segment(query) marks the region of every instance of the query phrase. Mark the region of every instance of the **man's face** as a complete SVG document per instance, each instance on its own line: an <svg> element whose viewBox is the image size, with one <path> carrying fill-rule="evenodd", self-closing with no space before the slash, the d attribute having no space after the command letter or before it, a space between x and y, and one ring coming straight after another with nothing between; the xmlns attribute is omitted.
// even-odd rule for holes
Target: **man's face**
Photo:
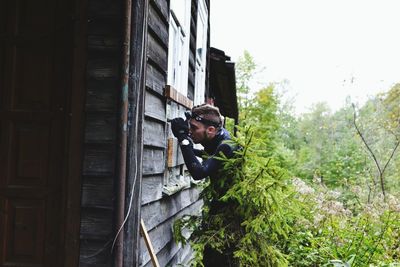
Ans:
<svg viewBox="0 0 400 267"><path fill-rule="evenodd" d="M192 118L189 122L190 127L189 132L192 139L194 143L198 144L199 143L203 143L207 141L212 139L214 137L213 132L212 126L207 126L200 122L193 119Z"/></svg>

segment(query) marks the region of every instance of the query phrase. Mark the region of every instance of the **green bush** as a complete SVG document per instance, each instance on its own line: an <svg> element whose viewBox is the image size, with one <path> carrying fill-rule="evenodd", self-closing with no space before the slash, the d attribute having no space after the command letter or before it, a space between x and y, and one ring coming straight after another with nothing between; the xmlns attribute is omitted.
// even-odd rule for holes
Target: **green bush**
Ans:
<svg viewBox="0 0 400 267"><path fill-rule="evenodd" d="M279 167L274 157L264 157L265 153L262 148L262 142L254 137L252 131L248 129L239 132L239 137L234 140L242 149L238 150L234 158L228 159L224 158L224 169L223 174L218 181L212 181L203 191L204 206L202 217L187 216L175 223L175 229L176 241L185 242L190 241L196 253L193 263L194 267L201 265L201 254L205 244L221 252L229 254L238 266L289 266L288 258L284 252L286 243L296 219L302 209L294 197L294 192L288 182L288 176L286 171ZM225 203L224 207L215 214L209 214L209 204L214 201ZM186 227L192 230L190 237L186 238L181 234ZM221 195L221 191L226 193Z"/></svg>
<svg viewBox="0 0 400 267"><path fill-rule="evenodd" d="M254 137L252 131L247 128L239 131L239 137L234 140L242 149L237 151L235 157L230 159L222 158L225 162L223 174L218 181L209 182L203 191L204 207L201 216L187 216L175 222L174 231L176 240L183 243L190 242L196 254L191 266L202 266L202 253L206 245L231 257L236 266L391 266L400 258L400 202L394 197L389 197L389 201L385 203L379 199L367 205L349 199L358 199L358 193L350 190L343 192L328 189L322 184L307 185L301 178L290 179L288 172L279 166L279 161L274 156L266 158L262 146L262 142ZM209 214L209 206L214 200L224 204L217 213ZM183 235L189 231L190 235Z"/></svg>

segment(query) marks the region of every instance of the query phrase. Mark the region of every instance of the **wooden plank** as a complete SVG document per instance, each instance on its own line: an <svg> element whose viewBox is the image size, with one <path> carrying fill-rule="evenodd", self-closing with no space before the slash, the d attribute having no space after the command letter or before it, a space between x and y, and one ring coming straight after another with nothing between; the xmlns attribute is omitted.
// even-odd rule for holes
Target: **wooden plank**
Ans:
<svg viewBox="0 0 400 267"><path fill-rule="evenodd" d="M151 258L151 261L154 267L158 267L161 265L159 265L157 257L155 253L149 236L147 232L147 230L144 224L143 220L141 220L140 228L141 232L141 234L143 237L145 241L145 243Z"/></svg>
<svg viewBox="0 0 400 267"><path fill-rule="evenodd" d="M154 6L150 6L149 11L149 19L148 24L151 30L156 34L158 39L160 40L164 47L168 48L168 43L169 39L168 34L168 29L169 25L165 23L165 22L160 16L154 8Z"/></svg>
<svg viewBox="0 0 400 267"><path fill-rule="evenodd" d="M148 38L148 47L147 52L148 58L156 64L158 68L159 68L165 72L167 72L168 64L167 60L168 60L167 50L161 45L160 44L158 40L154 38L153 33L152 35L149 31Z"/></svg>
<svg viewBox="0 0 400 267"><path fill-rule="evenodd" d="M190 244L186 244L185 247L184 247L180 250L178 252L174 257L168 264L169 264L172 266L178 265L184 266L188 266L190 261L193 257L193 251L191 248Z"/></svg>
<svg viewBox="0 0 400 267"><path fill-rule="evenodd" d="M148 91L146 92L145 101L146 105L145 106L145 115L162 121L166 121L166 102L163 98Z"/></svg>
<svg viewBox="0 0 400 267"><path fill-rule="evenodd" d="M121 45L121 41L119 36L114 36L94 35L90 35L87 37L88 41L88 49L94 51L119 51Z"/></svg>
<svg viewBox="0 0 400 267"><path fill-rule="evenodd" d="M162 266L190 266L189 262L190 260L193 256L193 252L191 248L190 244L186 244L183 248L181 244L176 244L175 241L170 241L167 245L163 247L161 251L157 254L157 257L159 261ZM152 264L150 260L149 262L142 267L152 267Z"/></svg>
<svg viewBox="0 0 400 267"><path fill-rule="evenodd" d="M107 240L112 238L113 234L113 214L112 210L108 209L94 208L81 208L81 228L80 233L81 239L102 240Z"/></svg>
<svg viewBox="0 0 400 267"><path fill-rule="evenodd" d="M151 6L157 10L161 15L161 16L166 23L168 23L169 13L168 2L170 1L164 0L151 0L150 3Z"/></svg>
<svg viewBox="0 0 400 267"><path fill-rule="evenodd" d="M117 115L120 80L121 40L122 27L121 22L122 5L112 0L89 0L87 8L87 22L88 32L86 38L87 42L88 56L86 70L87 75L86 116L83 171L84 177L82 187L82 207L80 252L81 252L79 266L89 267L94 266L112 266L110 248L113 235L113 213L112 209L115 204L113 182L115 172Z"/></svg>
<svg viewBox="0 0 400 267"><path fill-rule="evenodd" d="M156 174L163 173L165 169L166 161L164 153L165 154L164 150L155 149L153 148L145 147L143 151L143 174L145 175L152 174Z"/></svg>
<svg viewBox="0 0 400 267"><path fill-rule="evenodd" d="M176 166L175 164L176 160L177 144L178 142L176 138L168 138L167 155L167 166L170 167Z"/></svg>
<svg viewBox="0 0 400 267"><path fill-rule="evenodd" d="M144 0L132 1L132 20L127 22L132 25L130 42L129 91L129 100L130 104L129 111L132 114L131 123L128 123L128 130L129 134L127 148L127 167L126 190L133 194L125 193L125 208L130 202L132 205L131 213L126 222L124 231L123 252L123 257L122 266L137 266L139 259L139 243L140 235L139 231L140 225L140 214L141 200L140 196L143 171L142 170L143 166L142 162L143 158L143 138L144 134L143 129L145 98L145 73L147 62L146 58L147 40L147 28L148 1Z"/></svg>
<svg viewBox="0 0 400 267"><path fill-rule="evenodd" d="M86 117L85 138L85 143L116 143L116 137L117 121L116 114L105 114L87 113Z"/></svg>
<svg viewBox="0 0 400 267"><path fill-rule="evenodd" d="M172 226L175 220L179 218L185 214L198 214L198 207L192 205L186 209L180 212L166 221L149 231L149 236L152 241L154 249L158 256L159 252L170 242L173 242ZM141 266L145 265L150 259L150 257L146 250L143 250L144 245L144 241L145 240L141 239L140 263L138 264ZM162 266L166 266L166 262L161 262ZM145 223L147 224L146 220L144 219Z"/></svg>
<svg viewBox="0 0 400 267"><path fill-rule="evenodd" d="M179 165L184 164L184 160L180 148L178 140L176 138L172 137L173 138L168 138L167 157L167 161L168 167L175 167Z"/></svg>
<svg viewBox="0 0 400 267"><path fill-rule="evenodd" d="M193 106L193 101L188 98L179 92L174 88L170 85L166 85L165 90L165 96L170 99L176 102L177 103L182 105L187 108L191 109Z"/></svg>
<svg viewBox="0 0 400 267"><path fill-rule="evenodd" d="M187 108L171 100L168 100L167 105L167 120L170 120L174 118L179 117L185 118L185 117L184 113L188 110ZM168 135L169 137L173 137L172 131L168 130ZM170 123L168 123L168 127L170 128Z"/></svg>
<svg viewBox="0 0 400 267"><path fill-rule="evenodd" d="M167 243L157 255L157 257L159 261L162 266L178 266L176 265L169 265L170 260L175 257L175 256L182 248L181 244L176 244L172 239L171 241ZM152 264L150 260L149 262L142 267L152 267ZM188 266L190 265L186 265L184 266Z"/></svg>
<svg viewBox="0 0 400 267"><path fill-rule="evenodd" d="M193 253L189 244L186 244L183 248L180 243L179 245L174 244L174 241L172 241L166 245L157 255L159 262L163 264L163 266L190 266L189 261L192 257ZM151 267L150 262L143 267Z"/></svg>
<svg viewBox="0 0 400 267"><path fill-rule="evenodd" d="M160 175L156 176L147 176L143 177L142 182L142 198L141 203L142 205L147 204L151 202L159 200L162 198L162 194L164 179L163 175Z"/></svg>
<svg viewBox="0 0 400 267"><path fill-rule="evenodd" d="M174 216L181 211L192 205L193 205L192 209L200 209L203 202L199 198L201 190L195 187L193 188L184 190L177 193L170 197L164 197L161 201L153 202L149 204L142 206L142 217L146 224L148 229L151 230L156 227L157 227L165 221Z"/></svg>
<svg viewBox="0 0 400 267"><path fill-rule="evenodd" d="M82 200L81 207L103 208L110 209L113 207L113 194L114 190L112 177L83 177L82 194Z"/></svg>
<svg viewBox="0 0 400 267"><path fill-rule="evenodd" d="M166 146L165 127L165 123L154 121L147 119L145 119L144 124L144 145L152 146L156 146L161 148L165 148Z"/></svg>
<svg viewBox="0 0 400 267"><path fill-rule="evenodd" d="M113 146L101 146L103 147L95 146L88 146L88 144L85 148L84 154L83 171L83 175L90 176L90 175L94 176L99 175L112 175L115 170L115 150Z"/></svg>
<svg viewBox="0 0 400 267"><path fill-rule="evenodd" d="M162 96L164 95L164 88L167 80L165 71L164 73L163 73L153 66L151 62L150 61L147 65L146 72L146 87L157 93Z"/></svg>
<svg viewBox="0 0 400 267"><path fill-rule="evenodd" d="M117 94L118 82L116 78L106 79L98 79L88 78L88 86L86 98L86 111L116 111L117 103Z"/></svg>
<svg viewBox="0 0 400 267"><path fill-rule="evenodd" d="M172 219L171 221L165 224L164 224L150 232L149 233L150 239L153 240L153 246L156 253L158 254L164 246L166 246L169 242L173 242L172 225ZM144 239L140 239L140 255L139 266L143 266L144 265L150 261L150 256L148 252L145 247ZM164 266L165 266L163 262L160 263Z"/></svg>
<svg viewBox="0 0 400 267"><path fill-rule="evenodd" d="M85 266L86 267L94 267L101 266L108 267L112 266L110 254L111 243L106 240L91 240L85 239L80 241L80 260L79 267Z"/></svg>
<svg viewBox="0 0 400 267"><path fill-rule="evenodd" d="M90 78L104 79L111 78L115 78L119 76L119 67L118 60L114 58L99 58L93 59L93 58L88 60L87 71L89 79Z"/></svg>

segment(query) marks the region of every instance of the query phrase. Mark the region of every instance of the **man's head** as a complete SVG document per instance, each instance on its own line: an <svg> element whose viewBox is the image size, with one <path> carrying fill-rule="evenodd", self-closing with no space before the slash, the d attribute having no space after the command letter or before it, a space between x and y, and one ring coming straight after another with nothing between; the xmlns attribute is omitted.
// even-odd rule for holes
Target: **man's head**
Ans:
<svg viewBox="0 0 400 267"><path fill-rule="evenodd" d="M189 122L190 128L189 132L192 139L194 143L206 143L214 138L218 131L222 126L222 120L221 115L218 108L214 106L207 104L201 104L203 105L196 106L192 109Z"/></svg>

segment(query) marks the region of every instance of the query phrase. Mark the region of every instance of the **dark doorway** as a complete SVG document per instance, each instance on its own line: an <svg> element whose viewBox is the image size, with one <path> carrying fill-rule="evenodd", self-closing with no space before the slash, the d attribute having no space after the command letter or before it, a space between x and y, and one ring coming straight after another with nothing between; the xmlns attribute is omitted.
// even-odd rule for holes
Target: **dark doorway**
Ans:
<svg viewBox="0 0 400 267"><path fill-rule="evenodd" d="M72 165L70 160L71 114L73 87L74 30L73 1L65 0L1 0L0 9L0 243L0 266L63 266L66 257L65 252L67 222L66 218L69 212L67 205L70 201L70 192L69 172ZM80 191L78 183L75 188Z"/></svg>

